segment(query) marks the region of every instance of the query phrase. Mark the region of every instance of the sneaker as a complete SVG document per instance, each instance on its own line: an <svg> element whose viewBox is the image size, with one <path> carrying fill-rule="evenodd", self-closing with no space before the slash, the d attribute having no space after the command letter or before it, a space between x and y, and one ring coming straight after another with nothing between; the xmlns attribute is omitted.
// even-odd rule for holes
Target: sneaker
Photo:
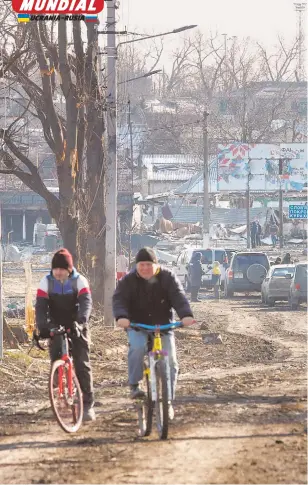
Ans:
<svg viewBox="0 0 308 485"><path fill-rule="evenodd" d="M145 398L145 394L143 390L141 390L138 384L134 385L131 385L130 388L131 390L130 395L131 399L138 399Z"/></svg>
<svg viewBox="0 0 308 485"><path fill-rule="evenodd" d="M84 406L83 416L83 420L84 422L95 421L96 419L95 411L94 411L93 407Z"/></svg>
<svg viewBox="0 0 308 485"><path fill-rule="evenodd" d="M174 418L175 414L174 409L171 403L169 403L168 412L168 416L170 421L174 420Z"/></svg>

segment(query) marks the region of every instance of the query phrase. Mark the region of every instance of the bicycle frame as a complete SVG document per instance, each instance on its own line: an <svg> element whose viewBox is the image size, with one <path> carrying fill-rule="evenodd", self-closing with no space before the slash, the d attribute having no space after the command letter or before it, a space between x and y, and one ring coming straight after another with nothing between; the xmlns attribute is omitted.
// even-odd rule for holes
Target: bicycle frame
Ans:
<svg viewBox="0 0 308 485"><path fill-rule="evenodd" d="M163 349L162 343L162 339L159 327L156 327L154 332L153 345L152 350L148 354L149 357L150 375L154 375L156 362L159 360L164 360L166 365L167 374L168 394L168 400L172 401L171 377L170 366L168 356L168 352ZM157 397L156 380L154 379L150 379L152 396L153 401L156 401Z"/></svg>
<svg viewBox="0 0 308 485"><path fill-rule="evenodd" d="M58 342L60 345L61 356L52 361L49 378L49 397L54 414L58 423L63 430L68 433L73 433L78 431L82 423L83 409L82 392L77 378L74 371L73 360L70 354L69 337L70 330L63 327L50 329L50 338L55 339L60 339ZM46 350L39 345L39 338L34 338L34 342L41 350ZM72 420L67 421L67 409L72 414ZM65 415L62 414L63 409L65 409Z"/></svg>
<svg viewBox="0 0 308 485"><path fill-rule="evenodd" d="M73 396L73 366L72 359L69 353L69 346L67 334L66 332L62 333L56 333L57 328L51 331L51 337L61 337L61 356L60 360L62 360L66 363L68 370L68 385L69 397L72 398ZM59 377L58 381L59 393L61 397L63 394L63 367L59 367L58 373Z"/></svg>
<svg viewBox="0 0 308 485"><path fill-rule="evenodd" d="M155 376L155 366L158 360L165 360L168 390L168 400L172 402L173 396L171 384L171 374L170 365L168 357L168 352L163 349L162 341L161 330L167 330L182 326L182 322L174 322L169 324L153 327L148 325L133 323L131 325L132 328L138 328L145 331L150 334L154 334L152 349L148 354L149 362L149 367L144 372L151 376ZM156 379L150 379L151 386L152 400L156 401L157 399Z"/></svg>

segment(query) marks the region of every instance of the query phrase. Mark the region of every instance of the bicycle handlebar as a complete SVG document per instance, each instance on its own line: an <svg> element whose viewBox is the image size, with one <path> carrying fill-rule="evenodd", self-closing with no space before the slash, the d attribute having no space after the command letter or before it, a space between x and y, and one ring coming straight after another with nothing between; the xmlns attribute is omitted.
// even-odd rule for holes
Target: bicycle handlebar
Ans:
<svg viewBox="0 0 308 485"><path fill-rule="evenodd" d="M56 327L51 329L50 332L50 336L52 337L56 335L62 335L71 333L71 329L66 329L65 327L61 326L60 327Z"/></svg>
<svg viewBox="0 0 308 485"><path fill-rule="evenodd" d="M176 328L183 326L182 322L176 322L171 322L167 324L157 325L156 326L139 323L131 322L130 325L131 328L136 328L153 332L158 329L160 331L173 329Z"/></svg>

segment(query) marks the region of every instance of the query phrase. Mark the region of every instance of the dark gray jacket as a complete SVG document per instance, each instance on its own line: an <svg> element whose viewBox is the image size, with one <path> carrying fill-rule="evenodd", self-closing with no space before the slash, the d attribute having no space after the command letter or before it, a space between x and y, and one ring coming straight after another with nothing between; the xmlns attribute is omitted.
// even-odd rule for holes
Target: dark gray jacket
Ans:
<svg viewBox="0 0 308 485"><path fill-rule="evenodd" d="M174 320L173 309L175 309L180 319L189 316L193 317L193 314L180 282L174 274L168 269L161 267L159 272L150 280L146 280L140 277L135 269L133 270L122 279L120 280L113 296L113 311L115 319L126 318L132 322L153 325L166 324Z"/></svg>
<svg viewBox="0 0 308 485"><path fill-rule="evenodd" d="M189 266L190 276L190 283L192 287L201 287L202 277L203 273L201 261L199 259L195 258L191 261L191 262Z"/></svg>

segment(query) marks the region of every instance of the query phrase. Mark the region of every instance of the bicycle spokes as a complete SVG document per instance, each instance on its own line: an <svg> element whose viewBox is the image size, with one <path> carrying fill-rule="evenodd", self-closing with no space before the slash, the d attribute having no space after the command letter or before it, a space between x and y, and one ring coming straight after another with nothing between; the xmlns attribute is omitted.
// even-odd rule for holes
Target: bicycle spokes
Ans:
<svg viewBox="0 0 308 485"><path fill-rule="evenodd" d="M82 422L83 410L82 393L77 379L70 362L66 362L62 360L57 360L52 366L50 376L49 389L51 404L57 420L63 430L70 433L78 430Z"/></svg>
<svg viewBox="0 0 308 485"><path fill-rule="evenodd" d="M168 398L168 387L166 361L161 360L157 362L155 368L156 390L156 400L155 404L156 412L156 420L157 428L159 435L161 439L167 439L168 433L168 409L169 405Z"/></svg>
<svg viewBox="0 0 308 485"><path fill-rule="evenodd" d="M144 436L150 436L152 428L153 408L150 379L150 370L149 368L145 363L143 377L142 388L145 393L145 397L141 400L136 403L138 412L139 436L143 437Z"/></svg>

